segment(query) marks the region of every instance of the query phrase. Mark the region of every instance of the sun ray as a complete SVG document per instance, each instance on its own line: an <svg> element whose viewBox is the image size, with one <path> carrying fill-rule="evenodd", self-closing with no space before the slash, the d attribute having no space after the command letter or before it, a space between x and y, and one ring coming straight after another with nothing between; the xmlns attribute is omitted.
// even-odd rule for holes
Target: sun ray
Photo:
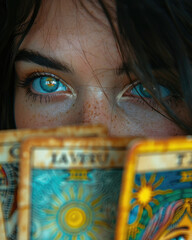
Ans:
<svg viewBox="0 0 192 240"><path fill-rule="evenodd" d="M72 240L77 240L77 235L73 235L72 238Z"/></svg>
<svg viewBox="0 0 192 240"><path fill-rule="evenodd" d="M153 202L154 204L159 205L159 201L157 199L153 198Z"/></svg>
<svg viewBox="0 0 192 240"><path fill-rule="evenodd" d="M91 232L89 231L88 230L87 234L90 238L92 240L97 240L96 236Z"/></svg>
<svg viewBox="0 0 192 240"><path fill-rule="evenodd" d="M95 217L104 218L107 216L105 214L101 212L102 213L99 212L95 214Z"/></svg>
<svg viewBox="0 0 192 240"><path fill-rule="evenodd" d="M59 198L55 195L53 195L52 198L58 205L61 205L62 203L63 202L59 199L61 198Z"/></svg>
<svg viewBox="0 0 192 240"><path fill-rule="evenodd" d="M53 239L56 240L62 239L62 235L64 235L59 231L55 238Z"/></svg>
<svg viewBox="0 0 192 240"><path fill-rule="evenodd" d="M135 183L134 187L137 192L141 187L142 186L140 186Z"/></svg>
<svg viewBox="0 0 192 240"><path fill-rule="evenodd" d="M56 205L55 206L53 202L52 208L56 211L58 211L60 207L61 206Z"/></svg>
<svg viewBox="0 0 192 240"><path fill-rule="evenodd" d="M92 197L92 194L89 194L85 199L86 202L89 202Z"/></svg>
<svg viewBox="0 0 192 240"><path fill-rule="evenodd" d="M151 219L153 215L151 206L148 204L145 206L146 211L147 209L148 215Z"/></svg>
<svg viewBox="0 0 192 240"><path fill-rule="evenodd" d="M92 201L91 206L94 206L98 204L102 198L102 196L99 196L99 197Z"/></svg>
<svg viewBox="0 0 192 240"><path fill-rule="evenodd" d="M108 228L110 228L110 227L107 223L103 221L95 220L94 223L96 225Z"/></svg>
<svg viewBox="0 0 192 240"><path fill-rule="evenodd" d="M75 198L75 193L73 187L71 187L69 191L70 191L70 195L72 200L76 199Z"/></svg>
<svg viewBox="0 0 192 240"><path fill-rule="evenodd" d="M137 219L138 219L140 220L141 217L143 212L143 206L140 206L139 209ZM137 220L135 220L137 221L139 221Z"/></svg>
<svg viewBox="0 0 192 240"><path fill-rule="evenodd" d="M96 212L101 210L102 206L101 205L98 205L93 207L94 208L94 212L95 210Z"/></svg>
<svg viewBox="0 0 192 240"><path fill-rule="evenodd" d="M78 192L77 200L78 198L79 200L82 199L83 193L83 188L84 187L80 186Z"/></svg>
<svg viewBox="0 0 192 240"><path fill-rule="evenodd" d="M81 237L80 235L80 240L85 240L85 236L83 234Z"/></svg>
<svg viewBox="0 0 192 240"><path fill-rule="evenodd" d="M56 216L56 214L55 214L51 216L47 216L46 219L46 220L51 221L55 220Z"/></svg>
<svg viewBox="0 0 192 240"><path fill-rule="evenodd" d="M153 186L154 190L155 189L161 185L164 179L162 176Z"/></svg>
<svg viewBox="0 0 192 240"><path fill-rule="evenodd" d="M99 233L101 231L101 227L99 226L93 226L92 229L93 232Z"/></svg>
<svg viewBox="0 0 192 240"><path fill-rule="evenodd" d="M141 179L141 186L146 186L147 183L145 175L142 175L140 181Z"/></svg>
<svg viewBox="0 0 192 240"><path fill-rule="evenodd" d="M47 214L55 214L57 211L54 209L43 209L43 211ZM59 209L58 207L57 210Z"/></svg>
<svg viewBox="0 0 192 240"><path fill-rule="evenodd" d="M153 196L162 195L169 194L167 193L172 193L172 190L157 190L153 192Z"/></svg>
<svg viewBox="0 0 192 240"><path fill-rule="evenodd" d="M50 222L52 223L48 223L42 227L44 228L43 229L47 230L46 229L54 228L56 224L54 223L56 222Z"/></svg>
<svg viewBox="0 0 192 240"><path fill-rule="evenodd" d="M154 183L156 178L156 174L152 174L148 182L150 185L154 185L152 184Z"/></svg>
<svg viewBox="0 0 192 240"><path fill-rule="evenodd" d="M64 192L62 192L62 197L63 195L64 200L69 201L69 196Z"/></svg>
<svg viewBox="0 0 192 240"><path fill-rule="evenodd" d="M57 203L59 202L53 202L52 200L52 209L58 209L60 205L60 204ZM53 200L54 200L54 199L53 198Z"/></svg>
<svg viewBox="0 0 192 240"><path fill-rule="evenodd" d="M142 188L140 187L137 192L133 193L132 196L133 199L137 198L138 194L138 191Z"/></svg>

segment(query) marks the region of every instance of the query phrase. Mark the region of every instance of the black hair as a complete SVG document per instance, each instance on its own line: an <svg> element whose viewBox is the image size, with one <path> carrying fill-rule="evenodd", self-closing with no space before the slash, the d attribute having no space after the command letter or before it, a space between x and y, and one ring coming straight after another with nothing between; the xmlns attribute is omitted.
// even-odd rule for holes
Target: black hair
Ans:
<svg viewBox="0 0 192 240"><path fill-rule="evenodd" d="M177 97L181 98L189 112L190 117L192 120L192 69L191 65L192 47L192 2L187 0L127 0L115 0L118 29L114 26L110 12L108 8L108 3L112 0L97 0L102 8L111 26L113 33L121 54L125 69L126 69L129 76L130 68L138 76L140 80L160 106L171 121L173 121L188 134L192 134L192 126L179 116L164 100L159 89L158 79L153 75L153 69L160 67L165 70L165 76L167 73L170 77L169 81L172 88L176 93ZM14 113L14 66L14 62L18 48L33 24L41 5L41 0L0 0L0 11L2 12L0 19L0 67L2 80L0 91L0 129L8 129L15 128Z"/></svg>
<svg viewBox="0 0 192 240"><path fill-rule="evenodd" d="M0 22L0 68L1 76L0 99L0 117L1 115L0 124L0 129L15 129L14 110L14 90L15 82L14 61L19 47L26 35L30 29L37 15L41 4L41 0L0 0L0 9L1 13Z"/></svg>
<svg viewBox="0 0 192 240"><path fill-rule="evenodd" d="M188 111L191 119L192 117L192 68L191 64L192 50L192 2L187 0L162 0L158 1L152 0L145 0L141 2L140 0L116 0L118 24L121 38L121 42L119 45L123 54L124 62L126 63L133 59L132 65L134 72L140 76L140 80L169 117L173 121L181 128L185 130L188 134L192 134L192 127L190 123L187 123L176 114L164 100L160 94L158 80L154 77L153 70L155 68L162 68L168 72L164 73L169 75L169 82L171 83L173 91L177 92L177 96L183 99L185 106Z"/></svg>

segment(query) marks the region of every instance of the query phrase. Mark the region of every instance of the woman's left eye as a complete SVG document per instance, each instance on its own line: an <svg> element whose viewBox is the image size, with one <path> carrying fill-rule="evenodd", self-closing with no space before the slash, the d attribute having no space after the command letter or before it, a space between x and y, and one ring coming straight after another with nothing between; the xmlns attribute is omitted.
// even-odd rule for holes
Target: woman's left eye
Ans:
<svg viewBox="0 0 192 240"><path fill-rule="evenodd" d="M39 76L41 77L36 77L33 81L31 86L34 91L38 93L52 93L56 92L63 91L65 92L69 90L67 86L67 85L64 84L59 80L53 77L49 76Z"/></svg>
<svg viewBox="0 0 192 240"><path fill-rule="evenodd" d="M176 238L172 238L169 240L186 240L186 238L185 237L180 235L181 236L174 237Z"/></svg>
<svg viewBox="0 0 192 240"><path fill-rule="evenodd" d="M130 89L130 88L129 86L127 90L126 88L126 90L122 95L123 99L125 97L130 97L128 96L132 97L130 96L137 97L148 98L148 99L152 98L152 97L145 87L140 83L137 84L137 85ZM159 85L159 90L162 98L165 98L171 96L171 91L167 88L161 85Z"/></svg>

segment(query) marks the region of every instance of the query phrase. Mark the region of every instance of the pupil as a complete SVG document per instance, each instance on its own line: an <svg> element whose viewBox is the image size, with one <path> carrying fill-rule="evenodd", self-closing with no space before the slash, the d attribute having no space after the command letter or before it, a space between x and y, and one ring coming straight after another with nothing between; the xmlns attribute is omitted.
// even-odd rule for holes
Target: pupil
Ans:
<svg viewBox="0 0 192 240"><path fill-rule="evenodd" d="M40 84L43 90L47 92L52 92L56 91L59 85L59 81L56 80L52 78L48 77L42 77L40 81Z"/></svg>
<svg viewBox="0 0 192 240"><path fill-rule="evenodd" d="M151 96L146 89L146 88L143 87L141 83L139 86L139 91L142 93L140 94L147 98L153 98Z"/></svg>

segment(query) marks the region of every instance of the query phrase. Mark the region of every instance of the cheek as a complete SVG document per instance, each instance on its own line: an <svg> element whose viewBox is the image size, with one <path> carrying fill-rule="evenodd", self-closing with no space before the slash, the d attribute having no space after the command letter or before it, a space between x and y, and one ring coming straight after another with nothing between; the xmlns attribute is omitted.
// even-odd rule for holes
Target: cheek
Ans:
<svg viewBox="0 0 192 240"><path fill-rule="evenodd" d="M185 135L184 131L183 131L173 123L168 120L164 119L162 118L164 117L157 117L153 118L153 120L146 118L139 122L132 120L127 117L122 120L122 119L118 120L119 116L113 119L110 130L111 135L118 136L134 136L155 137L165 137L181 135Z"/></svg>
<svg viewBox="0 0 192 240"><path fill-rule="evenodd" d="M120 105L119 106L119 110L117 110L114 120L113 127L113 135L121 135L125 136L126 135L135 136L158 137L165 137L181 135L185 135L185 132L178 127L175 123L169 120L149 107L142 104L136 104L132 103L128 102L130 103L124 103Z"/></svg>
<svg viewBox="0 0 192 240"><path fill-rule="evenodd" d="M129 103L124 106L115 106L108 103L103 96L98 96L98 98L88 97L84 94L81 99L78 99L78 103L74 103L74 101L67 101L44 103L40 103L37 99L35 103L25 99L26 98L22 91L18 91L15 100L15 119L17 128L31 128L54 127L76 124L97 124L99 123L107 126L111 135L118 136L135 136L158 137L164 137L180 135L184 135L184 132L173 123L150 108ZM83 101L86 97L90 101Z"/></svg>
<svg viewBox="0 0 192 240"><path fill-rule="evenodd" d="M19 90L15 98L15 119L16 127L19 128L31 128L54 127L61 126L64 124L73 124L73 121L74 117L71 110L73 109L73 101L65 101L65 104L61 103L40 103L38 99L34 102L31 102L29 99L27 100L22 92L19 95Z"/></svg>

